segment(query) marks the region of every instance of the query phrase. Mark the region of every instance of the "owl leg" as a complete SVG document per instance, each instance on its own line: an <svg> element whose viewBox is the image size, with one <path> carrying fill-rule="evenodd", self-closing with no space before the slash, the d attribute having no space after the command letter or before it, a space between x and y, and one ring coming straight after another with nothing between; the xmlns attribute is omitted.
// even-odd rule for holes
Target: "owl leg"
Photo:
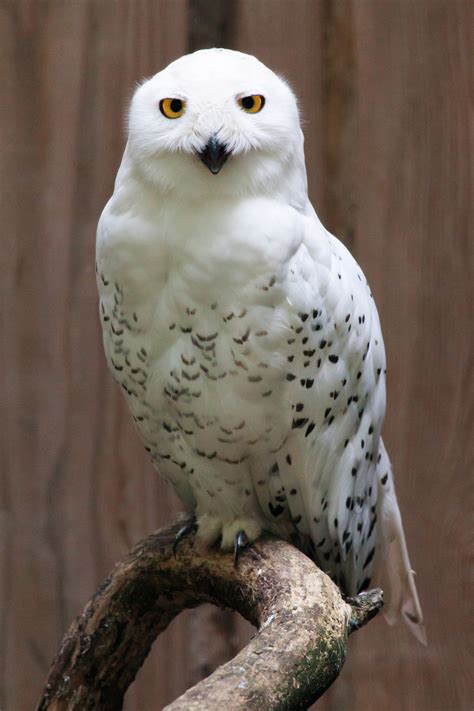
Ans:
<svg viewBox="0 0 474 711"><path fill-rule="evenodd" d="M194 520L184 526L177 532L173 545L173 556L176 557L177 549L179 544L182 539L188 535L192 534L196 532L198 528L197 524L195 520Z"/></svg>

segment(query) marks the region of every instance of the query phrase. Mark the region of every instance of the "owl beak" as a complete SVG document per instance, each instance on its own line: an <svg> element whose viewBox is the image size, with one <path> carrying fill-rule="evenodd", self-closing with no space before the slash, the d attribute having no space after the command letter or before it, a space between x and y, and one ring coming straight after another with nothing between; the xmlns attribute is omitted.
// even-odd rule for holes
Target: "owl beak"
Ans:
<svg viewBox="0 0 474 711"><path fill-rule="evenodd" d="M212 174L216 175L220 171L230 154L226 149L225 145L221 143L213 135L209 140L204 149L198 154L203 163L208 167Z"/></svg>

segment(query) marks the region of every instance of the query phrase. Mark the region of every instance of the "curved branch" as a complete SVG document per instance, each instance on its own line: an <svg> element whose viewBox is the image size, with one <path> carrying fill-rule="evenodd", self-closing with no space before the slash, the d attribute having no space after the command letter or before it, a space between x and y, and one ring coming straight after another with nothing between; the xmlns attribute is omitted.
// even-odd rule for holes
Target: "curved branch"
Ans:
<svg viewBox="0 0 474 711"><path fill-rule="evenodd" d="M121 709L124 695L146 657L155 639L181 610L208 602L237 611L258 628L258 633L239 654L167 707L168 711L233 709L231 710L306 709L328 688L338 675L345 660L347 636L377 613L383 604L381 591L376 590L345 602L336 586L311 560L287 542L264 537L242 554L236 569L231 556L201 547L192 536L181 542L175 559L172 552L173 541L183 521L146 537L123 561L119 562L70 628L51 667L38 711L97 709L104 711Z"/></svg>

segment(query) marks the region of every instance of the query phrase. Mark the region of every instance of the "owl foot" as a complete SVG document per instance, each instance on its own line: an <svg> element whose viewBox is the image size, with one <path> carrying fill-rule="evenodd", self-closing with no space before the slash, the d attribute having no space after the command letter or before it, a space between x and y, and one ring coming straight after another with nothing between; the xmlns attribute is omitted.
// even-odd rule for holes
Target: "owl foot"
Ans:
<svg viewBox="0 0 474 711"><path fill-rule="evenodd" d="M236 533L234 541L234 566L237 567L239 557L242 549L248 545L250 541L245 531L241 530Z"/></svg>
<svg viewBox="0 0 474 711"><path fill-rule="evenodd" d="M180 542L186 536L197 532L198 526L195 520L183 526L177 533L173 545L172 551L175 558L176 558L177 549Z"/></svg>
<svg viewBox="0 0 474 711"><path fill-rule="evenodd" d="M222 537L221 548L225 551L233 551L234 557L234 564L237 565L240 556L243 549L248 546L259 537L261 530L261 525L257 520L245 517L241 517L225 523L222 528Z"/></svg>
<svg viewBox="0 0 474 711"><path fill-rule="evenodd" d="M197 522L198 526L197 535L203 542L209 546L219 544L222 551L233 551L234 557L234 562L236 566L242 550L258 538L261 532L261 525L256 519L244 517L230 520L224 520L214 515L208 514L204 514L198 517Z"/></svg>
<svg viewBox="0 0 474 711"><path fill-rule="evenodd" d="M209 514L204 514L198 517L197 522L198 529L197 532L197 537L208 546L212 546L216 544L221 540L222 532L222 523L219 517Z"/></svg>

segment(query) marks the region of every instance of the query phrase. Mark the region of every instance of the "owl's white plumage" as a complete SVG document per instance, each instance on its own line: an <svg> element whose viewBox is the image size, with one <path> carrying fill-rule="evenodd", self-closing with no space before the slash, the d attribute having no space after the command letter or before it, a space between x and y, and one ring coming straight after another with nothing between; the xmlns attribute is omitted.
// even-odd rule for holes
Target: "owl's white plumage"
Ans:
<svg viewBox="0 0 474 711"><path fill-rule="evenodd" d="M178 60L138 88L131 103L128 141L112 197L103 212L98 228L97 269L105 349L110 368L123 390L139 432L161 476L172 483L188 510L197 513L198 534L210 543L221 537L223 548L231 548L240 529L253 541L264 528L291 539L296 535L300 544L350 595L356 593L375 577L386 590L389 618L401 613L417 635L423 637L422 619L409 562L389 461L380 435L385 409L385 354L376 307L362 271L345 247L322 227L307 197L302 134L295 99L288 85L253 57L228 50L204 50ZM215 176L199 158L212 137L227 149L228 160ZM179 118L169 119L158 110L161 99L178 98L186 108ZM238 99L253 95L265 96L263 110L251 115L242 110Z"/></svg>

